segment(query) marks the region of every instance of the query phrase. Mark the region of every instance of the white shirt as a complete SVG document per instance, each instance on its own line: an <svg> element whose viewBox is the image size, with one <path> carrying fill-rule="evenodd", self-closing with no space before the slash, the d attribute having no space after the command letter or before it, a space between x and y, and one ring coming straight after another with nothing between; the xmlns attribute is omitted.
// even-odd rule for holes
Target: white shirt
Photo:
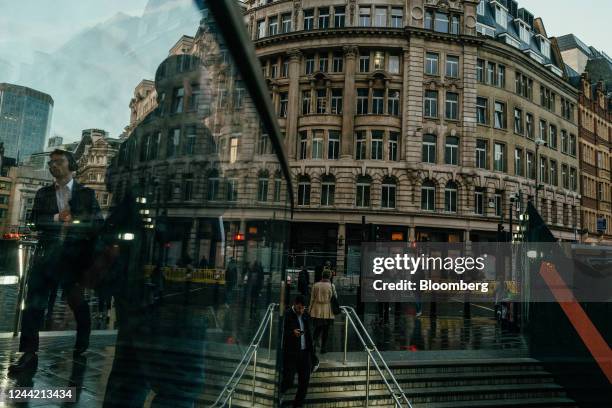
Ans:
<svg viewBox="0 0 612 408"><path fill-rule="evenodd" d="M292 307L298 318L298 322L300 327L300 331L301 329L303 333L300 337L301 345L301 350L305 350L306 348L306 344L305 333L304 324L302 319L302 315L297 313L293 307Z"/></svg>
<svg viewBox="0 0 612 408"><path fill-rule="evenodd" d="M56 198L57 206L60 213L64 210L70 210L69 206L69 202L72 197L72 192L74 181L72 178L65 186L61 186L55 182ZM54 215L54 221L59 221L59 213Z"/></svg>

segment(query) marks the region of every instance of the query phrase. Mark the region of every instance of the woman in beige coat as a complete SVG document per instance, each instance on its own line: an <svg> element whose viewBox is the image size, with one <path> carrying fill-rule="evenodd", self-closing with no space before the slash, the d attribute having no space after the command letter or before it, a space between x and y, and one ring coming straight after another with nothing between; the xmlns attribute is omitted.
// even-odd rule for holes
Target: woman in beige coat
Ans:
<svg viewBox="0 0 612 408"><path fill-rule="evenodd" d="M330 326L333 325L334 319L331 303L332 296L336 295L335 289L334 285L330 283L330 271L324 270L322 274L322 280L313 285L309 306L309 313L313 320L314 327L313 340L316 346L319 337L321 337L320 352L322 354L326 353L326 345Z"/></svg>

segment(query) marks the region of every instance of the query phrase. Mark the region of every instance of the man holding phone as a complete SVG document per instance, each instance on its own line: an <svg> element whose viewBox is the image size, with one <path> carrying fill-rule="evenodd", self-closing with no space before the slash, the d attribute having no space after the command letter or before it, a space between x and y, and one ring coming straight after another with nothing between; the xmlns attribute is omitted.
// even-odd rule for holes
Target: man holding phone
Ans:
<svg viewBox="0 0 612 408"><path fill-rule="evenodd" d="M311 371L316 360L312 339L312 334L309 315L305 311L305 297L299 294L295 298L292 306L286 310L284 318L283 331L283 372L281 388L281 394L284 394L293 384L296 372L298 376L298 382L297 391L293 401L293 407L302 407L303 405L309 383Z"/></svg>

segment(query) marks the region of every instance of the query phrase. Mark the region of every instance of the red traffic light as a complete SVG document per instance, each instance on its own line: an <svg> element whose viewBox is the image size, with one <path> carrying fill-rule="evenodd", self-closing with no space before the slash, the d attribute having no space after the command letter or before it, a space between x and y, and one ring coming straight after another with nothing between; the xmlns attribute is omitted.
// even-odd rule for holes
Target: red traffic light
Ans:
<svg viewBox="0 0 612 408"><path fill-rule="evenodd" d="M234 237L234 240L237 241L244 241L245 239L245 234L243 233L236 233Z"/></svg>

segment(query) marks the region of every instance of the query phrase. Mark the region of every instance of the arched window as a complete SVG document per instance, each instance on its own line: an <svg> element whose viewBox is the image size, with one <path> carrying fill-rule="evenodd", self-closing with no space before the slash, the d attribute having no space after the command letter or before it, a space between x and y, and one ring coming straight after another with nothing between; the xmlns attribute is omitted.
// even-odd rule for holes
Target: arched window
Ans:
<svg viewBox="0 0 612 408"><path fill-rule="evenodd" d="M334 205L335 193L335 177L332 175L326 175L322 177L321 196L321 206L330 206Z"/></svg>
<svg viewBox="0 0 612 408"><path fill-rule="evenodd" d="M453 213L457 212L457 184L453 181L448 181L445 187L445 211L448 212L453 212Z"/></svg>
<svg viewBox="0 0 612 408"><path fill-rule="evenodd" d="M356 191L356 207L370 207L370 198L371 178L368 176L360 176L357 178Z"/></svg>
<svg viewBox="0 0 612 408"><path fill-rule="evenodd" d="M304 175L299 177L298 184L298 205L304 206L306 205L310 205L310 199L311 187L310 178L306 175Z"/></svg>
<svg viewBox="0 0 612 408"><path fill-rule="evenodd" d="M258 186L257 201L264 202L266 202L268 197L268 193L269 175L267 171L261 171L258 176Z"/></svg>
<svg viewBox="0 0 612 408"><path fill-rule="evenodd" d="M435 185L432 180L427 180L423 182L421 189L421 209L428 211L435 211Z"/></svg>
<svg viewBox="0 0 612 408"><path fill-rule="evenodd" d="M394 178L390 177L385 177L382 183L381 200L381 204L382 208L396 208L396 182Z"/></svg>

